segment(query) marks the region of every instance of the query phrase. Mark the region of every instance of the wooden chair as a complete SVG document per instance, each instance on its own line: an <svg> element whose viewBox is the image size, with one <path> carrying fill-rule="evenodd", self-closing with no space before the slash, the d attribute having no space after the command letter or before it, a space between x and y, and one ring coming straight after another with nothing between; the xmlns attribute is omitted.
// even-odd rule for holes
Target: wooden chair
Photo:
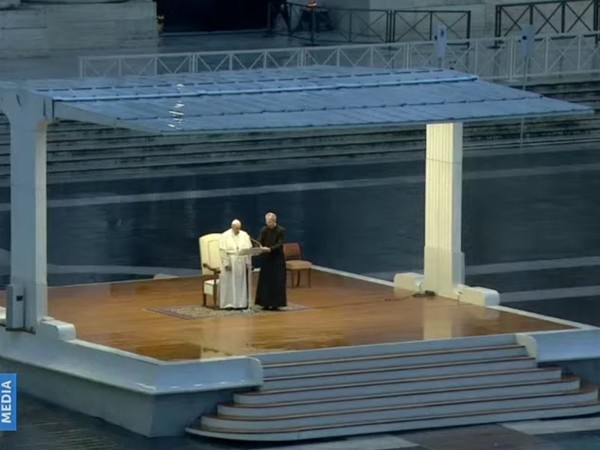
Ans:
<svg viewBox="0 0 600 450"><path fill-rule="evenodd" d="M221 261L219 245L221 235L218 233L212 233L199 237L200 261L203 275L209 275L212 277L203 283L203 305L207 306L207 295L212 296L215 307L218 305L219 281L219 276L221 272Z"/></svg>
<svg viewBox="0 0 600 450"><path fill-rule="evenodd" d="M310 261L302 260L301 248L299 243L287 243L283 245L283 249L286 261L286 270L291 274L291 285L294 286L294 274L296 274L296 281L295 286L300 287L301 272L306 271L308 276L308 287L311 287L311 274L312 264Z"/></svg>

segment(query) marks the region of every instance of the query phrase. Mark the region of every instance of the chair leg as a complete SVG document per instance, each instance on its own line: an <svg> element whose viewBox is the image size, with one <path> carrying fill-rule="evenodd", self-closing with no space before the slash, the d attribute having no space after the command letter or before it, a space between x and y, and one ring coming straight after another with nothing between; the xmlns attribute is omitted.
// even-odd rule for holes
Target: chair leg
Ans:
<svg viewBox="0 0 600 450"><path fill-rule="evenodd" d="M216 276L213 280L213 284L212 288L213 290L212 295L215 309L218 309L219 295L219 286L218 279Z"/></svg>
<svg viewBox="0 0 600 450"><path fill-rule="evenodd" d="M300 287L301 275L302 271L300 269L297 273L296 287Z"/></svg>
<svg viewBox="0 0 600 450"><path fill-rule="evenodd" d="M308 286L310 289L311 285L311 270L309 267L308 272Z"/></svg>
<svg viewBox="0 0 600 450"><path fill-rule="evenodd" d="M291 288L295 288L297 287L298 273L297 271L291 270L290 273L290 286Z"/></svg>
<svg viewBox="0 0 600 450"><path fill-rule="evenodd" d="M207 303L207 296L205 292L203 292L203 306L206 307Z"/></svg>

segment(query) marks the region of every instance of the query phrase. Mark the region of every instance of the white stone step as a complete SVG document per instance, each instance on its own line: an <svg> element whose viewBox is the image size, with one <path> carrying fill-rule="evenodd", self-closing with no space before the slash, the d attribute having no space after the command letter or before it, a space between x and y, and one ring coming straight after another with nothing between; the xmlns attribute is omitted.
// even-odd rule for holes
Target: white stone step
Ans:
<svg viewBox="0 0 600 450"><path fill-rule="evenodd" d="M253 417L217 416L204 416L201 421L202 425L210 428L233 429L241 431L263 431L267 432L292 428L307 428L327 426L337 426L352 423L387 420L407 420L424 416L467 414L479 412L509 410L523 408L542 408L590 403L597 401L598 393L596 389L589 388L579 391L566 393L530 395L519 397L502 397L450 402L419 403L406 405L376 408L352 409L341 412L330 412L306 414L297 414L285 416Z"/></svg>
<svg viewBox="0 0 600 450"><path fill-rule="evenodd" d="M261 354L253 355L266 365L307 362L318 360L338 358L346 358L387 355L397 353L410 353L440 351L454 351L465 349L498 346L516 345L516 337L511 334L501 334L499 335L475 336L447 339L425 340L391 343L328 348L320 349Z"/></svg>
<svg viewBox="0 0 600 450"><path fill-rule="evenodd" d="M535 359L527 357L515 357L502 359L496 358L465 362L408 366L396 368L390 368L334 372L323 375L305 375L265 378L262 389L277 389L325 386L338 384L342 376L345 383L407 379L413 378L462 374L469 373L473 374L498 370L509 370L531 368L535 368Z"/></svg>
<svg viewBox="0 0 600 450"><path fill-rule="evenodd" d="M496 358L506 358L522 356L528 356L525 347L517 345L507 345L465 349L460 349L452 351L444 350L425 352L406 353L342 358L334 358L301 362L273 364L263 366L265 378L308 374L325 374L329 372L338 372L355 369L359 366L362 370L389 367L399 367L411 365L443 363Z"/></svg>
<svg viewBox="0 0 600 450"><path fill-rule="evenodd" d="M561 407L531 408L526 408L497 411L483 411L467 414L427 416L405 420L387 420L367 422L361 421L340 426L324 426L312 428L295 428L283 430L262 430L253 432L233 429L224 429L195 426L188 427L186 431L191 434L205 437L244 441L288 441L338 437L368 434L451 427L480 424L581 416L600 413L600 402L591 402L586 404L565 405Z"/></svg>
<svg viewBox="0 0 600 450"><path fill-rule="evenodd" d="M354 395L341 399L330 400L326 398L308 401L299 401L284 403L273 403L261 405L246 405L242 404L226 405L218 405L218 415L244 417L258 417L281 416L296 414L306 414L339 411L344 411L354 408L377 408L389 406L400 406L409 404L465 400L472 400L480 398L512 397L536 394L562 393L570 391L577 391L580 387L580 382L577 377L563 380L544 383L532 383L474 387L467 386L450 389L436 389L425 391L415 391L400 393L391 392L377 395L364 395L358 388Z"/></svg>
<svg viewBox="0 0 600 450"><path fill-rule="evenodd" d="M260 405L286 402L320 400L334 400L354 396L358 392L363 395L379 395L389 393L394 393L398 394L416 391L437 390L447 390L465 387L490 386L501 384L510 384L548 382L555 382L560 381L562 374L562 368L534 368L521 370L501 371L473 374L463 374L448 376L420 377L416 379L396 380L376 382L371 380L360 383L346 383L344 379L340 379L337 385L275 390L260 390L234 394L234 403L244 405Z"/></svg>

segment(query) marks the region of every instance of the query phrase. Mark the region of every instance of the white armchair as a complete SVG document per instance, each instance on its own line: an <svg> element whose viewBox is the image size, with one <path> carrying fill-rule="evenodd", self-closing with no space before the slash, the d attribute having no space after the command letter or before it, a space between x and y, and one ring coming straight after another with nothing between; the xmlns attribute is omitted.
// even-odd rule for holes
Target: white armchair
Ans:
<svg viewBox="0 0 600 450"><path fill-rule="evenodd" d="M203 284L203 305L206 306L207 302L207 294L213 297L214 306L218 305L219 277L221 270L221 261L219 244L220 244L220 233L212 233L200 237L199 242L200 258L202 273L204 275L210 275L211 279L205 280Z"/></svg>

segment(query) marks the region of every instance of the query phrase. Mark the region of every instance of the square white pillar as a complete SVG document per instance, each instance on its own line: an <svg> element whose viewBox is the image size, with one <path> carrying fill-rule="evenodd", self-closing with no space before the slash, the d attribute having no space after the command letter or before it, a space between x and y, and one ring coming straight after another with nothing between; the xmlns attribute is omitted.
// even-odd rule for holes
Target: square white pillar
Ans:
<svg viewBox="0 0 600 450"><path fill-rule="evenodd" d="M46 233L47 221L46 216L47 208L46 185L46 138L47 122L28 117L24 114L9 114L11 137L10 179L11 183L11 271L10 284L17 291L22 290L23 296L22 308L15 308L8 316L12 316L14 324L22 324L26 330L35 330L37 325L47 314L47 237ZM11 307L9 298L6 306Z"/></svg>
<svg viewBox="0 0 600 450"><path fill-rule="evenodd" d="M464 285L465 272L464 255L461 248L462 234L462 214L463 128L462 123L427 124L426 163L426 176L424 274L408 273L397 274L393 280L396 288L414 291L431 291L440 296L480 305L497 305L500 297L496 291L477 287L469 287Z"/></svg>
<svg viewBox="0 0 600 450"><path fill-rule="evenodd" d="M426 165L425 235L423 290L430 291L446 297L455 298L458 287L464 284L464 255L461 248L462 228L462 194L463 130L462 123L427 124Z"/></svg>

